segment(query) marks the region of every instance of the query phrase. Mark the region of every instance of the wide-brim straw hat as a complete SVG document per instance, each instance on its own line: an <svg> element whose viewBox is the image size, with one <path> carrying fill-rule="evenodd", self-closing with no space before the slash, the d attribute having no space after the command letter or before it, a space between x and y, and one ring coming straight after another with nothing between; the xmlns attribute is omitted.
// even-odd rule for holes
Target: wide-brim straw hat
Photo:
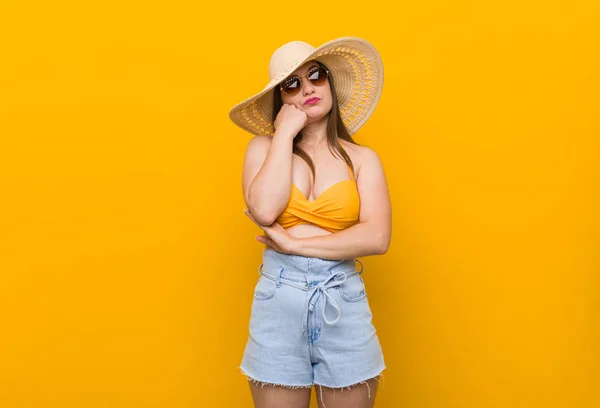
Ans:
<svg viewBox="0 0 600 408"><path fill-rule="evenodd" d="M298 41L287 42L272 54L269 65L269 76L270 80L263 90L233 107L229 114L230 119L237 125L252 134L273 135L275 130L272 117L273 103L273 93L276 86L306 62L313 60L323 63L329 70L335 86L341 117L349 132L353 134L363 125L375 109L381 94L383 85L383 64L378 51L373 45L364 39L353 37L342 37L328 42L316 48L306 42Z"/></svg>

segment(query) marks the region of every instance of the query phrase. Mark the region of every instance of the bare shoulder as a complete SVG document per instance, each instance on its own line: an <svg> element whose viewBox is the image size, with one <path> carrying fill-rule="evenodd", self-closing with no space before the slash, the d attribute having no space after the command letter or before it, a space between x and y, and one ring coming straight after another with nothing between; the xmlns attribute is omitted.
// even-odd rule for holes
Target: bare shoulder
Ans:
<svg viewBox="0 0 600 408"><path fill-rule="evenodd" d="M267 135L256 135L250 139L247 145L247 150L260 149L262 149L270 147L272 141L272 137Z"/></svg>
<svg viewBox="0 0 600 408"><path fill-rule="evenodd" d="M271 136L261 135L257 135L250 139L247 145L244 157L244 174L248 170L255 171L259 170L267 156L272 140Z"/></svg>
<svg viewBox="0 0 600 408"><path fill-rule="evenodd" d="M245 154L245 162L249 163L252 167L259 163L262 165L262 163L265 159L268 153L270 146L272 142L272 137L265 135L256 135L250 139L247 144Z"/></svg>
<svg viewBox="0 0 600 408"><path fill-rule="evenodd" d="M358 178L360 176L360 172L363 167L374 168L381 168L381 161L376 151L371 148L364 146L353 144L344 140L341 140L340 143L342 143L347 152L350 156L356 168L356 173Z"/></svg>

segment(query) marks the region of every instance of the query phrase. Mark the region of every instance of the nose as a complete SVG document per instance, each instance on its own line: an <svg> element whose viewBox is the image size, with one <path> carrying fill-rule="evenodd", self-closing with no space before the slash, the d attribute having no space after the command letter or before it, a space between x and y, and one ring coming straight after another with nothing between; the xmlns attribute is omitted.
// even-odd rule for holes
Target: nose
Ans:
<svg viewBox="0 0 600 408"><path fill-rule="evenodd" d="M307 78L303 78L302 81L302 91L304 96L309 95L314 92L314 86Z"/></svg>

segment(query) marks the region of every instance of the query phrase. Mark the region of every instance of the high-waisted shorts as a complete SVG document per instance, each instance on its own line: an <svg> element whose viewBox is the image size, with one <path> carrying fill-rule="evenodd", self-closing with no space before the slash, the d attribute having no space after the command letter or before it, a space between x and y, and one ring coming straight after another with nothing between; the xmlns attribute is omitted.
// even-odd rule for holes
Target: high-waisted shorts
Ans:
<svg viewBox="0 0 600 408"><path fill-rule="evenodd" d="M259 268L259 277L255 286L249 326L249 334L240 369L249 379L260 382L291 387L311 387L316 384L325 387L348 387L378 376L386 368L382 351L372 320L372 315L362 274L363 268L357 271L355 259L331 260L280 253L268 248L263 251L263 261Z"/></svg>

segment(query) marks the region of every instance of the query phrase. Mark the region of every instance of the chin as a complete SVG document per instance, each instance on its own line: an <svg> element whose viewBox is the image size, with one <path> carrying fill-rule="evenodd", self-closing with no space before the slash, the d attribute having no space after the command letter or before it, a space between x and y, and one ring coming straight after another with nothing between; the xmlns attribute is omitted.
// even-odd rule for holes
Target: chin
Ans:
<svg viewBox="0 0 600 408"><path fill-rule="evenodd" d="M309 123L317 122L327 116L328 115L321 113L323 112L320 112L317 114L308 115Z"/></svg>
<svg viewBox="0 0 600 408"><path fill-rule="evenodd" d="M330 109L325 110L321 107L317 107L310 109L307 111L305 111L308 117L313 120L318 120L322 118L328 114L330 110Z"/></svg>

